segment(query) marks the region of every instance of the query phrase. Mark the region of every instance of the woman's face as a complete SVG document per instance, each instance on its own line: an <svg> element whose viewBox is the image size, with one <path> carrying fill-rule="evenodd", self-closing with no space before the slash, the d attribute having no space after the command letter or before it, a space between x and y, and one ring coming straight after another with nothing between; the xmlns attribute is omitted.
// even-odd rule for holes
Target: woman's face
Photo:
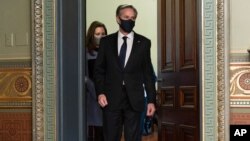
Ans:
<svg viewBox="0 0 250 141"><path fill-rule="evenodd" d="M100 39L106 35L105 30L103 27L97 27L95 30L94 36L95 40L95 43L97 47L99 47L100 41Z"/></svg>
<svg viewBox="0 0 250 141"><path fill-rule="evenodd" d="M103 27L97 27L95 30L94 36L97 37L102 37L106 35L105 30Z"/></svg>

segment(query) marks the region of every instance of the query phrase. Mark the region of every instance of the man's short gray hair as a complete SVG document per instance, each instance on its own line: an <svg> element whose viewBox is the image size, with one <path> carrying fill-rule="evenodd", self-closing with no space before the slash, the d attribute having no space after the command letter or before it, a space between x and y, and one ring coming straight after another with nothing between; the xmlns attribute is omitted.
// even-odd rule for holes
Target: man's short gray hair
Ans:
<svg viewBox="0 0 250 141"><path fill-rule="evenodd" d="M122 9L129 8L133 9L135 13L135 16L136 18L138 13L135 7L133 5L123 4L124 5L119 5L117 8L116 12L116 16L119 16L120 14L120 12Z"/></svg>

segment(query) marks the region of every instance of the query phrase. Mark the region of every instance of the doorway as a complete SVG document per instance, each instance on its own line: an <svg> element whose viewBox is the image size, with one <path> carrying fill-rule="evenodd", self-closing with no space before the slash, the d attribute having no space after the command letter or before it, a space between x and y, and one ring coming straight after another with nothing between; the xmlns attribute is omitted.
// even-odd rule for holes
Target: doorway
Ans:
<svg viewBox="0 0 250 141"><path fill-rule="evenodd" d="M56 75L55 71L51 70L51 64L57 60L54 55L56 46L55 45L55 38L57 35L53 31L60 28L54 23L56 18L55 13L55 1L44 1L43 5L38 1L36 1L35 6L37 19L36 22L36 43L41 43L38 41L45 41L44 44L36 44L34 53L38 55L35 59L35 71L37 72L34 77L37 78L34 80L40 80L46 77L51 87L45 87L47 82L39 81L32 87L34 91L34 116L33 114L34 122L34 139L40 140L42 139L51 140L55 139L58 131L54 130L55 129L60 129L58 125L53 122L60 116L56 112L60 105L55 106L56 101L55 97L58 83L55 83ZM199 6L204 11L199 13L205 16L198 16L203 20L199 20L205 25L201 25L204 32L199 38L203 38L202 48L202 56L204 64L202 64L204 68L201 70L202 74L205 79L201 82L202 86L208 86L202 89L203 99L200 99L205 106L202 108L203 114L201 112L202 124L200 129L203 137L202 140L216 140L219 138L224 140L225 121L225 114L224 112L227 105L224 97L226 93L222 91L217 93L217 88L219 85L221 90L225 87L222 85L224 82L222 77L222 83L217 83L217 77L213 74L224 74L224 68L217 70L216 65L217 60L215 47L217 42L216 39L217 34L216 20L217 22L216 15L217 13L221 16L218 25L222 26L219 30L219 35L224 35L223 26L223 0L218 0L218 3L222 5L218 5L219 11L216 10L216 4L215 0L201 0L203 5L199 4ZM80 134L78 126L80 124L74 124L76 131L60 131L60 134L68 137L73 136L77 136ZM41 60L46 60L50 62L49 64L43 64ZM222 43L219 43L218 47L224 47L223 43L223 39L221 39ZM63 119L65 119L72 115L66 115L66 110ZM62 120L59 124L66 126ZM44 19L41 17L46 17L43 23L39 22ZM68 7L72 7L72 3L68 3ZM77 112L73 114L77 118L78 116ZM57 8L62 8L59 3ZM40 27L44 27L44 30L40 30ZM224 51L222 50L223 54L219 52L219 55L223 55ZM67 88L69 88L71 84L69 82ZM220 99L218 99L217 95L219 93ZM78 5L74 5L77 10ZM221 105L216 105L217 101ZM51 129L53 130L42 130L44 129ZM41 36L43 32L45 36ZM219 110L219 114L215 112ZM45 49L42 52L41 48ZM155 31L152 35L157 33ZM44 38L46 37L52 37L50 38ZM77 103L77 100L73 101ZM97 9L97 11L102 12Z"/></svg>

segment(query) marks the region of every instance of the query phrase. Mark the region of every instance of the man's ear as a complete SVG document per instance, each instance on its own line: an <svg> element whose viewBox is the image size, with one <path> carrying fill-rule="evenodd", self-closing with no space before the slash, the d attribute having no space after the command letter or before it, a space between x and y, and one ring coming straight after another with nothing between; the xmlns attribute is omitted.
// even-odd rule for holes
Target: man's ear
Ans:
<svg viewBox="0 0 250 141"><path fill-rule="evenodd" d="M119 25L120 23L120 21L119 16L116 16L116 20Z"/></svg>

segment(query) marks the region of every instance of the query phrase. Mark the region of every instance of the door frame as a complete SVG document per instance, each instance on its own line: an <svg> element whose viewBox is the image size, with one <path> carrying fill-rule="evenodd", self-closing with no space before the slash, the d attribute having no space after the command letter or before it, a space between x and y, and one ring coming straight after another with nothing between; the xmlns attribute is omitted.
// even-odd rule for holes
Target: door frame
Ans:
<svg viewBox="0 0 250 141"><path fill-rule="evenodd" d="M202 94L201 99L201 126L202 131L201 136L201 141L220 140L229 140L229 87L228 89L229 83L228 77L229 71L228 58L229 54L228 31L228 2L223 0L201 0L199 2L201 14L199 22L200 42L199 47L202 48L199 65L201 66L200 80L201 84L200 93ZM57 5L56 1L46 0L34 0L32 5L33 11L32 18L33 16L33 50L32 63L33 81L32 85L33 111L33 140L52 140L57 139L58 125L64 122L58 123L56 121L59 115L57 110L61 105L57 105L58 88L57 81L58 73L55 67L57 60L56 55L57 43L56 32L58 28L56 24L56 16L55 16L60 5ZM83 3L86 0L82 0Z"/></svg>
<svg viewBox="0 0 250 141"><path fill-rule="evenodd" d="M57 140L64 141L68 141L72 140L83 141L87 140L86 117L85 86L85 45L86 7L86 0L35 0L31 0L32 4L32 21L33 25L32 30L32 81L32 109L32 137L34 141L53 141Z"/></svg>
<svg viewBox="0 0 250 141"><path fill-rule="evenodd" d="M229 109L230 109L229 100L229 39L229 34L228 33L229 23L227 18L228 14L228 1L220 0L202 0L201 5L202 8L201 11L202 16L200 21L201 25L201 35L200 39L201 43L200 47L202 48L201 52L200 61L201 71L200 82L201 84L200 91L202 95L200 100L202 105L201 112L202 113L201 118L202 123L201 126L202 131L201 136L201 141L222 140L229 141L229 123L230 114Z"/></svg>

